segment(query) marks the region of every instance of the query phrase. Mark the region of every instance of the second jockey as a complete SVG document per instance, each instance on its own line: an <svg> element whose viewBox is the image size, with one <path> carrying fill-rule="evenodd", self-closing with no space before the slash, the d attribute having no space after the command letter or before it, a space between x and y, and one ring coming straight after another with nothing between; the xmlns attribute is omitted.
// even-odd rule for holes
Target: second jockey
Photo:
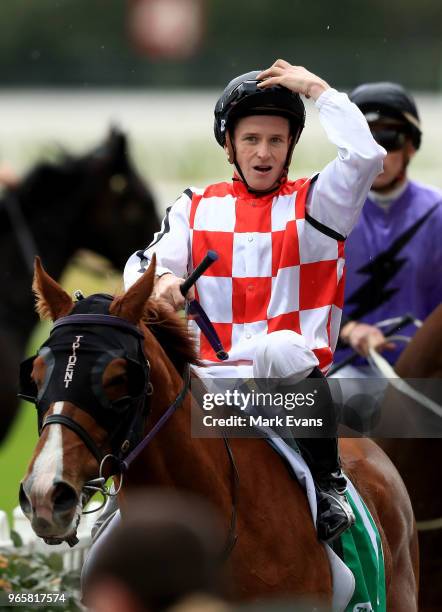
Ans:
<svg viewBox="0 0 442 612"><path fill-rule="evenodd" d="M350 98L363 112L374 137L388 152L384 164L384 171L374 180L361 216L346 244L347 270L344 313L345 321L341 330L341 341L362 355L366 356L369 345L380 351L386 349L385 358L394 365L404 345L396 346L388 341L374 324L381 321L399 318L409 312L422 321L442 302L442 275L438 272L442 267L442 192L438 189L409 179L407 175L410 162L420 147L422 134L419 114L414 99L400 84L386 82L361 84L350 94ZM374 376L361 357L352 365L340 370L340 377ZM400 329L400 335L411 337L416 329L410 324ZM343 347L336 353L336 362L344 359L350 352Z"/></svg>
<svg viewBox="0 0 442 612"><path fill-rule="evenodd" d="M373 180L381 171L385 151L373 138L363 115L345 94L337 91L306 69L278 59L269 69L240 75L228 84L215 106L215 137L233 168L233 181L213 184L203 189L188 188L168 210L161 229L147 249L131 255L125 270L126 288L134 283L145 270L154 252L157 259L157 277L153 295L178 311L185 304L179 286L210 249L217 250L219 258L196 283L196 294L229 354L229 360L220 364L205 337L200 337L200 355L206 367L198 373L209 377L232 378L279 379L282 385L292 385L309 376L322 378L331 364L340 326L344 286L344 242L357 220ZM353 523L354 516L345 496L346 481L341 471L336 438L296 439L301 452L311 470L316 486L318 502L317 528L319 539L332 541ZM337 147L338 155L318 174L292 181L287 176L293 152L304 127L305 111L300 94L313 100L328 139Z"/></svg>

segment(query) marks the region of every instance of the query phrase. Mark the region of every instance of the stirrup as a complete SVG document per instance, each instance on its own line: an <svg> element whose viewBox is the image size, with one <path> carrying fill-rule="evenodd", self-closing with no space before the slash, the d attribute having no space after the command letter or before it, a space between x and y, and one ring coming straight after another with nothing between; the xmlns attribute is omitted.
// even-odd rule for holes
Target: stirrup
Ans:
<svg viewBox="0 0 442 612"><path fill-rule="evenodd" d="M326 491L317 488L317 528L318 538L322 541L327 542L331 542L337 538L348 529L354 525L355 521L355 516L344 494L339 493L333 489Z"/></svg>

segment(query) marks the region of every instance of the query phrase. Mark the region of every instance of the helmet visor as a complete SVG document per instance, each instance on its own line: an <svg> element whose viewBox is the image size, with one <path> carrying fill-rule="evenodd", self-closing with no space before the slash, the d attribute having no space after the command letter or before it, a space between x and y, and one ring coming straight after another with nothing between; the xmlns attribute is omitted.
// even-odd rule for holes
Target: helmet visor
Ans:
<svg viewBox="0 0 442 612"><path fill-rule="evenodd" d="M405 131L400 129L394 128L385 128L371 128L371 132L376 142L386 149L388 153L402 149L407 139L407 135Z"/></svg>

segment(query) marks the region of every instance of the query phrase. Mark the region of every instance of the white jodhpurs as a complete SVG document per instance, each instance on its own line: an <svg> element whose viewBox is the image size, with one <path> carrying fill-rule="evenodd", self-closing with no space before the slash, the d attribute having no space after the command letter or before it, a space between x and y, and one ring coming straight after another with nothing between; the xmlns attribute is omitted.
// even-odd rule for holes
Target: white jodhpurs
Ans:
<svg viewBox="0 0 442 612"><path fill-rule="evenodd" d="M259 379L278 379L280 385L293 385L307 377L319 363L313 351L307 347L304 338L296 332L289 330L280 330L269 334L259 339L253 363L253 377Z"/></svg>
<svg viewBox="0 0 442 612"><path fill-rule="evenodd" d="M295 384L309 375L319 363L313 351L308 348L303 337L292 330L280 330L262 336L257 340L253 360L246 362L227 362L199 367L192 366L192 368L201 379L247 379L251 378L266 379L278 379L279 384L286 385Z"/></svg>

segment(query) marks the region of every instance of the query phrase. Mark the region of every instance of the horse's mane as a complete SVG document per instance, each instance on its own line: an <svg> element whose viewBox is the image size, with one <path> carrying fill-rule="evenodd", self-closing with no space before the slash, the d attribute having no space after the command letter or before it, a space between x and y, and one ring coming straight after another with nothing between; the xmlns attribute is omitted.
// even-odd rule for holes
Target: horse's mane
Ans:
<svg viewBox="0 0 442 612"><path fill-rule="evenodd" d="M178 372L182 375L186 364L202 365L199 360L195 337L193 332L188 327L185 320L176 313L170 311L157 301L149 300L146 305L145 311L142 319L164 350L174 365Z"/></svg>

